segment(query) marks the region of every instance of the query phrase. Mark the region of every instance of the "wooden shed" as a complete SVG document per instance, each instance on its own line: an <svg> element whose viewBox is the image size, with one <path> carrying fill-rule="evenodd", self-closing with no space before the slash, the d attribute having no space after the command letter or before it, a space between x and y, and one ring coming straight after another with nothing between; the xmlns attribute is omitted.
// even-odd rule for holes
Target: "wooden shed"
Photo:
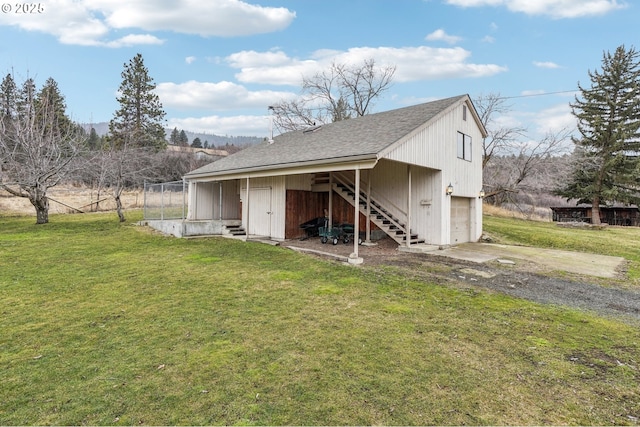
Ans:
<svg viewBox="0 0 640 427"><path fill-rule="evenodd" d="M637 207L616 207L600 206L600 221L605 224L623 226L640 226L640 209ZM574 207L551 207L554 222L579 222L592 223L592 206L576 206Z"/></svg>

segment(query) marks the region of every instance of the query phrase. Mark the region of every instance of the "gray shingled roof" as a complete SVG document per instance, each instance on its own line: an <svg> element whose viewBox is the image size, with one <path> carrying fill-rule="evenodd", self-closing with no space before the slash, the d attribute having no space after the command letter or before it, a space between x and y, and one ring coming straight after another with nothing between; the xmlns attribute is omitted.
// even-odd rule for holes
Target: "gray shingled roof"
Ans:
<svg viewBox="0 0 640 427"><path fill-rule="evenodd" d="M186 178L207 175L216 175L250 170L254 171L276 167L299 166L309 162L325 161L329 163L369 157L374 158L379 153L466 96L466 94L445 99L332 123L320 126L313 130L288 132L275 137L272 144L264 142L248 148L195 170L187 174Z"/></svg>

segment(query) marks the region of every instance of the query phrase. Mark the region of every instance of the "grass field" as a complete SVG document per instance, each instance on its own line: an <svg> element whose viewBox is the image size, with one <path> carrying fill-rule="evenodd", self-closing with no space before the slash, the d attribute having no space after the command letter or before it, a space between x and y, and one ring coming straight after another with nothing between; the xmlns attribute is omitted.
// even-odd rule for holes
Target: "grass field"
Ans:
<svg viewBox="0 0 640 427"><path fill-rule="evenodd" d="M640 420L640 330L627 324L557 307L544 306L462 286L409 280L399 274L317 260L279 247L214 238L190 240L165 237L129 223L119 224L115 214L53 215L50 224L36 226L32 217L0 217L0 425L365 425L560 424L587 425L638 424ZM523 240L504 219L487 219L489 232L512 242ZM140 214L128 212L128 220L139 220ZM569 246L571 236L556 238Z"/></svg>

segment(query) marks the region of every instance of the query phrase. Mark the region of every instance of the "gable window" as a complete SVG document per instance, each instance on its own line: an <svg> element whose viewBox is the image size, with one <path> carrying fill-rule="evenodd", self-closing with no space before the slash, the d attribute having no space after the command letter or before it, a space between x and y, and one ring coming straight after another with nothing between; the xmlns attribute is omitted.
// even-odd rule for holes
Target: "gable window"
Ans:
<svg viewBox="0 0 640 427"><path fill-rule="evenodd" d="M471 161L472 159L471 152L472 154L472 140L471 136L458 132L457 137L457 157L464 160Z"/></svg>
<svg viewBox="0 0 640 427"><path fill-rule="evenodd" d="M467 119L467 109L466 105L463 105L463 121L466 121Z"/></svg>

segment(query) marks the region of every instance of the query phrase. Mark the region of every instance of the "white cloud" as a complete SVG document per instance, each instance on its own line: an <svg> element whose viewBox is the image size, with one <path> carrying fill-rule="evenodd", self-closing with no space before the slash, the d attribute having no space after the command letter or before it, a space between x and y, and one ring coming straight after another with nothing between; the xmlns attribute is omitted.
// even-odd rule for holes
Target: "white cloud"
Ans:
<svg viewBox="0 0 640 427"><path fill-rule="evenodd" d="M541 68L552 69L556 69L561 68L561 66L553 62L548 62L534 61L533 63L536 67Z"/></svg>
<svg viewBox="0 0 640 427"><path fill-rule="evenodd" d="M425 40L432 41L441 41L445 42L449 44L455 44L462 40L462 38L457 36L448 35L443 29L438 29L426 36Z"/></svg>
<svg viewBox="0 0 640 427"><path fill-rule="evenodd" d="M295 13L285 8L264 7L237 0L179 0L175 1L139 0L134 1L126 0L84 0L98 6L100 10L106 17L105 21L113 28L140 28L150 31L171 31L188 34L197 34L203 36L240 36L267 33L284 29L295 19Z"/></svg>
<svg viewBox="0 0 640 427"><path fill-rule="evenodd" d="M0 13L0 25L12 25L28 31L38 31L56 36L61 43L91 46L119 47L134 44L158 44L159 40L151 35L139 35L133 34L113 40L109 40L109 34L115 30L142 30L146 32L159 31L167 31L204 36L232 37L266 33L283 30L295 19L295 13L285 8L265 7L250 4L240 0L134 0L50 0L44 3L46 19L40 14L20 14Z"/></svg>
<svg viewBox="0 0 640 427"><path fill-rule="evenodd" d="M133 35L128 35L116 40L108 42L103 44L105 46L114 48L135 46L138 45L159 45L164 43L164 41L152 35L145 34L143 35L139 35L131 34Z"/></svg>
<svg viewBox="0 0 640 427"><path fill-rule="evenodd" d="M190 64L191 64L197 60L198 59L194 56L189 56L185 58L185 63Z"/></svg>
<svg viewBox="0 0 640 427"><path fill-rule="evenodd" d="M550 133L556 133L564 130L573 131L576 129L577 124L575 116L572 113L569 103L562 103L547 108L537 112L533 122L536 126L536 131L541 135L546 135Z"/></svg>
<svg viewBox="0 0 640 427"><path fill-rule="evenodd" d="M155 91L164 107L185 110L189 109L220 110L229 110L245 108L267 108L267 106L283 99L292 99L296 95L292 93L266 90L258 91L250 91L241 85L225 81L217 83L192 81L177 84L168 82L158 84Z"/></svg>
<svg viewBox="0 0 640 427"><path fill-rule="evenodd" d="M214 115L213 116L182 118L175 118L167 120L167 128L187 129L193 132L213 133L217 135L252 136L268 136L270 132L270 118L268 115L262 116L243 116L245 115L225 117Z"/></svg>
<svg viewBox="0 0 640 427"><path fill-rule="evenodd" d="M514 12L524 13L530 15L543 15L558 19L563 18L575 18L587 16L592 16L603 15L612 11L627 8L626 1L612 0L445 0L449 4L464 7L469 7L498 6L505 7Z"/></svg>
<svg viewBox="0 0 640 427"><path fill-rule="evenodd" d="M435 48L424 46L418 47L394 48L387 47L371 48L367 47L353 48L346 51L322 50L314 52L310 59L303 60L289 57L284 52L266 52L246 51L237 53L226 58L229 65L240 69L235 78L244 83L254 83L298 86L303 75L309 75L324 69L333 62L351 64L360 64L365 60L374 59L379 66L396 65L395 81L400 82L454 78L485 77L507 71L506 67L493 64L475 64L467 62L470 52L461 48Z"/></svg>

